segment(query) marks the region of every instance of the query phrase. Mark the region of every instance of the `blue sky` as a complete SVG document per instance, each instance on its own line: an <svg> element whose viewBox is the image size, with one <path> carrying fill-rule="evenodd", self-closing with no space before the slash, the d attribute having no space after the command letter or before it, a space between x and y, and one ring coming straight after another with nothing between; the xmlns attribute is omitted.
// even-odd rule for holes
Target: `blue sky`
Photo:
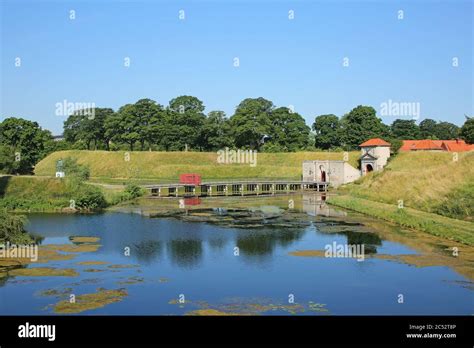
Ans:
<svg viewBox="0 0 474 348"><path fill-rule="evenodd" d="M57 135L66 117L55 115L55 104L64 100L71 102L93 102L99 107L117 107L148 97L164 105L175 96L195 95L205 103L206 111L223 110L230 116L238 103L246 97L264 97L271 100L278 106L293 106L311 125L317 115L331 113L341 116L357 105L372 105L387 124L398 118L412 118L408 116L380 115L381 104L387 101L420 103L420 120L428 117L461 125L464 121L464 114L473 115L473 1L296 1L176 1L47 1L1 0L1 64L0 119L12 116L34 120ZM124 67L124 57L130 57L130 67ZM21 67L14 66L16 57L21 57ZM75 10L76 19L70 20L70 10ZM184 10L185 19L180 21L179 10ZM349 66L343 67L344 57L349 58ZM240 67L233 67L236 56L240 62ZM290 10L294 10L294 19L288 19ZM458 59L458 67L453 66L453 57ZM399 10L403 11L403 19L398 19Z"/></svg>

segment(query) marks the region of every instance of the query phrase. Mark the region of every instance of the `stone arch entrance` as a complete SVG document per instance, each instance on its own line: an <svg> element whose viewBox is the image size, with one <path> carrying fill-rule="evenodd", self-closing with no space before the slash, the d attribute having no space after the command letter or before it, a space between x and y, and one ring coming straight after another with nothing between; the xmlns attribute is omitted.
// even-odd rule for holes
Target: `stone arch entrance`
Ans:
<svg viewBox="0 0 474 348"><path fill-rule="evenodd" d="M367 164L366 167L366 172L368 173L373 171L374 169L372 165L373 164Z"/></svg>
<svg viewBox="0 0 474 348"><path fill-rule="evenodd" d="M321 180L322 182L326 182L327 181L326 178L326 173L325 169L323 165L321 165L320 168Z"/></svg>

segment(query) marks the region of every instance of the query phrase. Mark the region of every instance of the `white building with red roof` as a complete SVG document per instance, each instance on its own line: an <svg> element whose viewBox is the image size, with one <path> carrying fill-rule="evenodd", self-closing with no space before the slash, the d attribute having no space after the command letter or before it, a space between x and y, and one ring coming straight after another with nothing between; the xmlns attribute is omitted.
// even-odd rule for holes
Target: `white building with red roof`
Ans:
<svg viewBox="0 0 474 348"><path fill-rule="evenodd" d="M370 139L359 145L362 153L361 158L361 167L362 175L365 175L369 172L382 170L387 163L390 156L390 148L391 144L379 138Z"/></svg>

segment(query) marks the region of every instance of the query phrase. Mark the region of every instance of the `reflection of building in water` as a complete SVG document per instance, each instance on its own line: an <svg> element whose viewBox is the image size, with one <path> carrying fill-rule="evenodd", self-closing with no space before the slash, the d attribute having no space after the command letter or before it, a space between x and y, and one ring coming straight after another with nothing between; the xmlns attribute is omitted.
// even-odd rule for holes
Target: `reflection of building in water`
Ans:
<svg viewBox="0 0 474 348"><path fill-rule="evenodd" d="M198 197L191 197L189 198L184 198L184 204L187 206L191 206L200 205L201 203L201 199Z"/></svg>
<svg viewBox="0 0 474 348"><path fill-rule="evenodd" d="M303 211L309 215L314 216L320 215L321 216L331 217L336 217L347 216L347 213L343 211L337 210L325 202L326 198L326 194L304 193L302 198L303 202Z"/></svg>

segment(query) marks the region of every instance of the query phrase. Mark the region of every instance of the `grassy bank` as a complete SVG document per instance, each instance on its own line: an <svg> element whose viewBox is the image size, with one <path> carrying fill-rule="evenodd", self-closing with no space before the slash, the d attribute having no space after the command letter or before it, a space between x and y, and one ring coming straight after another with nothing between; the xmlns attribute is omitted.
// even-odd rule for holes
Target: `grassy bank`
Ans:
<svg viewBox="0 0 474 348"><path fill-rule="evenodd" d="M10 211L23 212L45 212L70 211L71 201L72 199L77 209L88 209L87 205L96 210L95 203L100 200L105 196L106 201L104 205L117 203L123 192L118 192L100 187L95 187L86 183L71 182L63 179L14 176L0 176L0 209L5 208Z"/></svg>
<svg viewBox="0 0 474 348"><path fill-rule="evenodd" d="M201 174L204 180L233 179L266 178L301 180L303 160L323 159L343 160L343 152L307 152L285 153L258 153L256 166L252 167L248 164L217 164L217 153L191 152L129 152L129 161L127 161L126 152L86 151L60 151L50 155L38 163L35 168L35 174L42 176L54 176L56 161L68 157L75 157L78 163L89 166L91 177L104 182L114 182L114 179L150 179L161 182L170 181L175 181L179 178L179 174L191 172ZM353 166L357 166L357 162L360 152L350 152L349 161Z"/></svg>
<svg viewBox="0 0 474 348"><path fill-rule="evenodd" d="M8 210L23 211L54 211L66 208L70 205L70 200L73 194L64 181L55 179L45 178L20 177L14 176L2 176L0 179L0 208L7 208Z"/></svg>
<svg viewBox="0 0 474 348"><path fill-rule="evenodd" d="M331 196L328 201L330 204L351 210L398 224L402 226L426 232L433 235L472 246L474 245L474 228L473 223L450 218L406 207L402 209L398 209L398 205L382 203L360 198L340 195L341 196Z"/></svg>
<svg viewBox="0 0 474 348"><path fill-rule="evenodd" d="M374 172L354 183L341 188L341 192L354 197L395 205L399 200L403 200L404 205L414 209L460 219L472 221L474 213L474 152L466 153L459 153L457 161L453 161L453 154L445 152L413 152L409 153L401 153L391 160L382 172Z"/></svg>

